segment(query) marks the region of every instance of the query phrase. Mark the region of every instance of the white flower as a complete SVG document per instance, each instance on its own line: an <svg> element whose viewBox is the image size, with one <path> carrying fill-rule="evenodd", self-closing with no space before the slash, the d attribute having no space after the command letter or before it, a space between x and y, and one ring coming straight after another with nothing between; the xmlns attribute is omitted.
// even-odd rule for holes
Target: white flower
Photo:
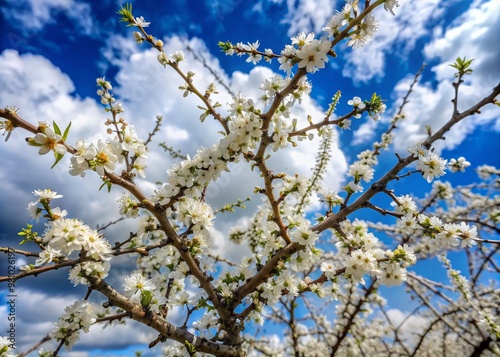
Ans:
<svg viewBox="0 0 500 357"><path fill-rule="evenodd" d="M409 153L410 153L414 156L412 157L419 158L424 157L427 155L428 151L421 143L417 143L413 145L411 145L408 149Z"/></svg>
<svg viewBox="0 0 500 357"><path fill-rule="evenodd" d="M32 202L28 203L28 205L27 209L30 214L30 216L38 222L39 218L40 218L43 211L43 209L39 207L38 206L39 201L35 201L37 202Z"/></svg>
<svg viewBox="0 0 500 357"><path fill-rule="evenodd" d="M318 235L314 232L309 229L300 227L302 228L297 228L292 234L294 241L301 245L312 247L313 247L315 242L318 238Z"/></svg>
<svg viewBox="0 0 500 357"><path fill-rule="evenodd" d="M128 193L124 193L118 200L119 206L119 214L131 218L129 217L134 218L138 217L139 213L139 208L138 210L139 202L132 198Z"/></svg>
<svg viewBox="0 0 500 357"><path fill-rule="evenodd" d="M279 69L287 72L287 75L290 75L293 64L292 59L295 57L296 53L296 48L291 45L286 45L284 50L281 51L281 56L277 59L280 64L280 65Z"/></svg>
<svg viewBox="0 0 500 357"><path fill-rule="evenodd" d="M355 179L355 183L360 183L358 182L362 179L366 182L368 182L373 179L374 173L374 169L367 165L363 164L359 162L355 162L349 167L348 176L350 176L354 178Z"/></svg>
<svg viewBox="0 0 500 357"><path fill-rule="evenodd" d="M272 59L274 54L272 50L273 49L265 49L265 58L264 56L265 61L271 63L272 61Z"/></svg>
<svg viewBox="0 0 500 357"><path fill-rule="evenodd" d="M441 158L436 154L431 152L426 154L428 155L419 158L416 169L421 171L425 179L430 183L434 178L439 177L445 174L444 170L446 166L447 160Z"/></svg>
<svg viewBox="0 0 500 357"><path fill-rule="evenodd" d="M82 247L85 252L85 255L91 257L96 260L106 261L110 260L112 255L113 251L109 242L102 237L96 230L91 229L86 226L88 228L83 237L83 245Z"/></svg>
<svg viewBox="0 0 500 357"><path fill-rule="evenodd" d="M146 176L145 171L144 171L146 168L147 167L145 163L146 161L143 159L139 157L134 163L133 166L133 168L136 172L141 178L145 178Z"/></svg>
<svg viewBox="0 0 500 357"><path fill-rule="evenodd" d="M125 278L123 285L125 291L129 293L134 301L140 302L141 296L142 291L155 291L156 287L151 280L144 278L140 273L135 273Z"/></svg>
<svg viewBox="0 0 500 357"><path fill-rule="evenodd" d="M359 26L359 29L351 37L347 45L351 46L355 49L362 47L368 43L372 38L374 34L377 30L379 25L373 16L368 16L370 17L365 18Z"/></svg>
<svg viewBox="0 0 500 357"><path fill-rule="evenodd" d="M160 64L164 66L168 65L170 62L166 54L163 51L158 54L157 59Z"/></svg>
<svg viewBox="0 0 500 357"><path fill-rule="evenodd" d="M409 214L402 217L401 218L397 223L397 227L401 230L403 234L407 234L408 235L413 234L418 227L419 227L416 221L413 216L413 215Z"/></svg>
<svg viewBox="0 0 500 357"><path fill-rule="evenodd" d="M347 276L351 276L354 280L360 280L364 274L374 272L377 266L376 259L370 251L364 252L360 249L359 249L352 252L346 260L345 265L346 269L345 272Z"/></svg>
<svg viewBox="0 0 500 357"><path fill-rule="evenodd" d="M37 133L33 140L37 144L39 144L35 146L40 146L39 153L41 155L47 154L48 152L52 150L62 155L63 155L67 152L67 148L63 143L61 135L57 134L50 128L46 127L43 133Z"/></svg>
<svg viewBox="0 0 500 357"><path fill-rule="evenodd" d="M458 159L453 159L455 158L450 159L450 160L448 164L449 169L453 172L457 172L458 171L463 172L466 170L464 169L468 167L472 164L463 157L459 157Z"/></svg>
<svg viewBox="0 0 500 357"><path fill-rule="evenodd" d="M64 196L56 193L58 192L54 191L49 190L51 189L46 189L44 190L35 190L34 189L33 194L40 197L40 199L46 200L51 201L49 200L60 198Z"/></svg>
<svg viewBox="0 0 500 357"><path fill-rule="evenodd" d="M334 279L336 276L336 269L335 265L331 262L322 262L321 266L321 270L325 275L328 279Z"/></svg>
<svg viewBox="0 0 500 357"><path fill-rule="evenodd" d="M342 204L343 201L341 197L335 192L324 189L320 194L321 199L320 200L321 202L325 202L326 203L330 206L336 206Z"/></svg>
<svg viewBox="0 0 500 357"><path fill-rule="evenodd" d="M356 96L352 98L354 99L348 101L348 105L351 105L360 110L365 108L365 104L363 102L360 97Z"/></svg>
<svg viewBox="0 0 500 357"><path fill-rule="evenodd" d="M354 109L356 112L365 108L365 104L363 102L360 97L355 96L353 99L348 101L348 105L350 105L354 106ZM360 118L361 116L362 115L358 113L353 116L356 118Z"/></svg>
<svg viewBox="0 0 500 357"><path fill-rule="evenodd" d="M101 176L105 176L105 169L112 171L115 168L118 161L118 157L114 154L112 152L107 144L101 140L99 140L97 145L95 158L91 161L96 172Z"/></svg>
<svg viewBox="0 0 500 357"><path fill-rule="evenodd" d="M105 77L100 77L96 79L96 83L101 87L106 90L111 90L112 88L112 86L110 82L105 80Z"/></svg>
<svg viewBox="0 0 500 357"><path fill-rule="evenodd" d="M313 73L318 69L324 68L325 64L328 60L327 54L330 49L331 43L327 41L312 40L311 42L304 45L297 53L297 57L301 60L298 64L298 68L306 68L307 72Z"/></svg>
<svg viewBox="0 0 500 357"><path fill-rule="evenodd" d="M39 253L39 257L36 261L34 266L39 267L47 263L52 262L54 258L61 256L61 251L59 250L54 249L50 246L47 246L46 248Z"/></svg>
<svg viewBox="0 0 500 357"><path fill-rule="evenodd" d="M298 36L291 37L292 44L294 44L298 46L300 48L307 44L311 43L313 41L314 37L314 33L312 33L312 32L307 35L303 32L302 32L297 35Z"/></svg>
<svg viewBox="0 0 500 357"><path fill-rule="evenodd" d="M69 349L78 341L80 330L82 330L87 333L91 324L93 324L96 320L96 313L92 304L87 301L76 301L73 305L66 307L64 313L56 323L56 327L52 330L51 335L56 341L60 341L64 340L64 344L67 349Z"/></svg>
<svg viewBox="0 0 500 357"><path fill-rule="evenodd" d="M416 211L417 207L411 196L407 195L397 197L397 202L391 202L391 206L395 207L395 209L396 213L403 214L410 214Z"/></svg>
<svg viewBox="0 0 500 357"><path fill-rule="evenodd" d="M89 284L85 277L88 276L94 276L103 279L107 277L110 267L109 262L105 261L103 262L88 261L75 265L70 271L69 278L72 283L76 286L80 284Z"/></svg>
<svg viewBox="0 0 500 357"><path fill-rule="evenodd" d="M477 244L475 240L476 238L477 240L477 228L474 226L470 226L465 223L466 222L461 222L461 223L457 228L457 232L459 233L459 237L462 239L461 246L464 247L470 247Z"/></svg>
<svg viewBox="0 0 500 357"><path fill-rule="evenodd" d="M361 192L364 190L362 186L358 184L357 185L354 181L350 181L344 188L348 193L352 193Z"/></svg>
<svg viewBox="0 0 500 357"><path fill-rule="evenodd" d="M453 190L451 184L448 182L436 181L433 183L433 187L431 193L432 194L441 199L449 199L453 197Z"/></svg>
<svg viewBox="0 0 500 357"><path fill-rule="evenodd" d="M242 45L242 47L247 53L249 57L247 58L246 62L251 62L254 64L258 63L262 58L262 57L261 53L260 55L257 50L260 44L259 41L257 41L253 43L248 43L248 45Z"/></svg>
<svg viewBox="0 0 500 357"><path fill-rule="evenodd" d="M185 56L183 52L181 51L175 51L172 56L172 57L177 63L185 60Z"/></svg>
<svg viewBox="0 0 500 357"><path fill-rule="evenodd" d="M141 43L145 41L145 39L140 32L136 31L134 33L133 31L133 36L136 42L140 44Z"/></svg>
<svg viewBox="0 0 500 357"><path fill-rule="evenodd" d="M177 205L181 221L187 226L193 224L193 231L196 233L204 233L204 231L212 226L214 217L212 208L207 204L191 198L184 198L183 200L179 201Z"/></svg>
<svg viewBox="0 0 500 357"><path fill-rule="evenodd" d="M328 37L331 37L335 35L339 31L340 27L341 27L346 24L346 20L343 13L337 12L338 13L334 14L322 29L322 31L326 32Z"/></svg>
<svg viewBox="0 0 500 357"><path fill-rule="evenodd" d="M135 23L132 25L139 27L149 27L150 23L151 22L145 22L144 17L142 16L135 18Z"/></svg>
<svg viewBox="0 0 500 357"><path fill-rule="evenodd" d="M406 269L402 268L399 264L391 263L393 264L388 264L384 267L380 276L380 282L385 285L390 286L401 285L406 279Z"/></svg>

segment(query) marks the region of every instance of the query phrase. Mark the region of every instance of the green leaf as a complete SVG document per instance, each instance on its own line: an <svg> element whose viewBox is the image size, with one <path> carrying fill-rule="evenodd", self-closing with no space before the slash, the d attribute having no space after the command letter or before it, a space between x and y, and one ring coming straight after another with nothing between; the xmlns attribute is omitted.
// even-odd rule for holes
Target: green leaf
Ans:
<svg viewBox="0 0 500 357"><path fill-rule="evenodd" d="M71 126L71 122L70 122L65 130L63 135L62 138L64 142L66 140L69 133L70 128Z"/></svg>
<svg viewBox="0 0 500 357"><path fill-rule="evenodd" d="M54 155L56 159L54 163L51 167L52 170L61 160L61 159L65 156L61 154L54 151Z"/></svg>
<svg viewBox="0 0 500 357"><path fill-rule="evenodd" d="M59 135L61 135L61 131L59 127L58 126L54 120L53 122L54 132Z"/></svg>
<svg viewBox="0 0 500 357"><path fill-rule="evenodd" d="M109 180L105 180L101 186L99 187L99 191L106 185L108 189L108 194L111 190L112 184Z"/></svg>
<svg viewBox="0 0 500 357"><path fill-rule="evenodd" d="M221 48L221 51L226 52L230 50L233 46L231 42L227 41L225 42L219 41L217 46Z"/></svg>
<svg viewBox="0 0 500 357"><path fill-rule="evenodd" d="M129 23L129 26L134 23L134 20L132 12L132 4L130 3L126 3L125 6L122 6L117 13L120 15L121 15L120 21Z"/></svg>
<svg viewBox="0 0 500 357"><path fill-rule="evenodd" d="M18 233L19 236L24 236L25 238L20 242L20 246L21 245L29 241L34 241L37 236L38 236L37 232L33 232L32 229L33 225L29 224L27 224L27 228L23 228L21 232Z"/></svg>
<svg viewBox="0 0 500 357"><path fill-rule="evenodd" d="M151 305L151 301L153 297L153 293L152 292L148 290L143 290L145 291L141 291L141 305L145 308L149 307Z"/></svg>
<svg viewBox="0 0 500 357"><path fill-rule="evenodd" d="M474 71L470 68L469 68L474 59L466 60L466 57L463 58L457 57L456 62L452 64L449 65L459 71L455 74L455 77L464 76L462 75L469 74L470 74Z"/></svg>

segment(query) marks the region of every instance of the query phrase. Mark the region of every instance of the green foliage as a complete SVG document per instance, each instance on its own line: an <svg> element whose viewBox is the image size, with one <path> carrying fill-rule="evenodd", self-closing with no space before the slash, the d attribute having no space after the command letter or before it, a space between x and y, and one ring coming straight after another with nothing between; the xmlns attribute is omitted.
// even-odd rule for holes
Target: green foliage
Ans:
<svg viewBox="0 0 500 357"><path fill-rule="evenodd" d="M457 57L456 62L452 64L449 65L459 71L455 74L456 79L457 78L461 77L464 75L468 75L472 74L473 70L469 68L474 59L466 60L466 57L462 57L464 58Z"/></svg>

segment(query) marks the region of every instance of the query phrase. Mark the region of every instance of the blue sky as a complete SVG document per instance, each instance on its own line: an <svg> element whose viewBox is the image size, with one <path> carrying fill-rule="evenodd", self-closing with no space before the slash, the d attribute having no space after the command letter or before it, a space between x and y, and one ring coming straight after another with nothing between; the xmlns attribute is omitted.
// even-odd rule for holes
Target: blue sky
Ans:
<svg viewBox="0 0 500 357"><path fill-rule="evenodd" d="M118 21L117 11L123 1L35 0L6 0L0 10L0 106L16 106L27 121L54 120L63 127L72 122L71 143L82 137L94 140L102 136L105 115L96 93L95 78L105 76L113 85L116 96L125 103L126 116L142 136L150 132L156 114L165 116L163 130L156 138L192 155L200 145L209 146L217 140L217 124L208 121L200 127L195 98L183 99L178 86L184 84L157 64L155 52L146 45L137 46L132 38L132 30ZM365 117L354 122L351 130L338 133L325 185L338 190L344 182L347 166L384 131L419 67L425 62L427 66L406 110L407 118L399 127L393 148L381 158L379 175L395 162L394 152L405 152L407 145L422 139L426 124L437 129L450 117L453 69L447 65L460 55L473 59L474 73L462 87L461 108L465 108L479 100L498 83L500 72L498 37L500 30L500 8L495 0L418 0L402 0L395 17L380 8L374 13L381 25L374 41L364 48L354 51L343 44L336 48L337 58L330 60L326 69L309 76L313 86L312 98L293 115L320 119L334 93L342 89L342 99L337 113L348 111L347 101L356 95L368 100L374 91L387 100L387 113L378 124ZM258 84L279 71L277 62L255 66L238 57L225 56L218 48L217 41L248 42L261 41L260 49L271 48L276 54L299 32L319 32L334 10L343 7L342 0L196 1L133 1L134 14L152 22L149 32L164 40L167 54L184 49L188 59L183 68L197 71L195 81L201 89L214 80L207 69L186 50L186 45L203 58L234 91L256 98L260 95ZM0 199L0 237L2 246L18 244L17 232L30 219L24 207L33 199L32 190L50 188L65 195L58 205L93 226L118 218L116 203L120 192L98 193L99 179L90 173L83 179L69 176L63 164L50 171L51 157L41 157L23 141L26 133L16 130L8 142L0 145L2 192ZM76 300L85 292L81 289L72 289L65 271L51 273L48 281L42 277L26 279L17 283L23 306L19 319L31 328L18 342L25 349L46 334L68 300L64 295L69 294ZM452 130L438 148L447 159L464 155L476 167L483 164L500 165L499 146L500 116L491 106ZM208 198L216 206L250 195L256 178L254 174L234 166L233 174L214 186ZM313 167L317 141L297 149L275 155L274 169L305 174ZM125 326L118 339L108 331L103 332L114 356L132 356L128 350L120 352L124 340L144 346L151 336ZM250 212L240 212L235 218L218 221L215 237L219 253L238 259L243 254L224 244L224 234L232 224L244 224ZM147 182L139 182L146 192L152 192L155 181L163 180L172 159L159 152L152 155ZM400 192L421 195L430 188L426 181L417 177L397 188ZM459 185L476 179L472 169L466 173L448 174L442 179ZM115 241L134 229L134 221L106 231ZM82 338L79 348L88 351L95 346L91 334ZM229 102L230 96L219 86L222 104ZM116 264L125 274L127 261ZM83 352L69 356L87 356Z"/></svg>

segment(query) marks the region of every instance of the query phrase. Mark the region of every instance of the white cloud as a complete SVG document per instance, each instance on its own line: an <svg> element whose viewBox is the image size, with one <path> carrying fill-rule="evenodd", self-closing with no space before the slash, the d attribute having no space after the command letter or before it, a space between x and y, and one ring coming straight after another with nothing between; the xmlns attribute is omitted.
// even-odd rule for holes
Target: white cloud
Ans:
<svg viewBox="0 0 500 357"><path fill-rule="evenodd" d="M318 0L314 1L306 0L285 0L286 2L287 13L280 23L288 25L288 36L294 36L301 32L314 32L318 35L330 17L334 12L336 1L328 0ZM265 15L268 7L274 4L282 4L284 0L263 0L255 4L253 8L253 12L258 12Z"/></svg>
<svg viewBox="0 0 500 357"><path fill-rule="evenodd" d="M302 0L297 1L293 0L287 0L288 13L282 21L282 23L289 24L288 35L293 36L301 32L305 32L312 31L316 33L320 33L330 16L333 14L335 2L330 0L320 0L318 1Z"/></svg>
<svg viewBox="0 0 500 357"><path fill-rule="evenodd" d="M407 318L409 314L408 312L405 312L398 309L390 309L385 312L389 318L391 323L395 326L399 326L398 333L401 339L411 339L415 338L415 331L421 331L428 326L428 322L426 318L417 315L413 315ZM401 322L402 324L400 327Z"/></svg>
<svg viewBox="0 0 500 357"><path fill-rule="evenodd" d="M32 33L41 30L45 25L55 23L57 14L63 14L83 33L88 35L92 32L94 26L91 15L91 9L89 4L76 0L27 0L28 9L26 9L26 2L20 2L16 0L7 0L7 5L2 7L1 11L7 19L11 19L12 24L23 31Z"/></svg>
<svg viewBox="0 0 500 357"><path fill-rule="evenodd" d="M425 139L427 124L435 131L449 120L452 114L452 105L451 100L454 96L454 89L451 84L454 79L453 74L455 70L449 66L458 57L474 58L471 67L474 71L471 76L466 76L465 81L460 88L458 103L458 110L462 111L485 97L498 83L500 76L500 48L497 44L500 31L499 13L496 1L476 2L447 28L442 31L436 31L430 43L425 46L423 51L428 62L437 64L431 67L431 71L435 73L436 87L429 82L416 84L410 99L410 103L404 108L408 116L400 125L395 137L395 145L397 150L405 150L407 145ZM471 133L477 125L492 123L495 130L500 130L500 120L492 105L483 108L481 116L466 119L453 128L447 135L447 139L436 144L438 148L452 149L461 143L467 135ZM401 97L408 89L411 79L408 77L398 83L394 90L397 97Z"/></svg>
<svg viewBox="0 0 500 357"><path fill-rule="evenodd" d="M377 126L377 122L374 121L367 117L364 117L366 121L362 124L353 133L353 140L351 144L356 145L368 142L373 139L374 133L375 135L375 130Z"/></svg>
<svg viewBox="0 0 500 357"><path fill-rule="evenodd" d="M443 13L443 4L438 0L421 0L417 1L401 0L401 6L395 9L395 16L379 7L374 13L375 18L379 21L380 26L372 41L360 49L351 51L345 56L346 64L342 72L343 76L351 79L355 82L366 82L374 78L380 79L385 75L394 75L385 66L387 56L395 54L405 58L409 52L413 49L417 40L429 34L429 25L436 21Z"/></svg>

